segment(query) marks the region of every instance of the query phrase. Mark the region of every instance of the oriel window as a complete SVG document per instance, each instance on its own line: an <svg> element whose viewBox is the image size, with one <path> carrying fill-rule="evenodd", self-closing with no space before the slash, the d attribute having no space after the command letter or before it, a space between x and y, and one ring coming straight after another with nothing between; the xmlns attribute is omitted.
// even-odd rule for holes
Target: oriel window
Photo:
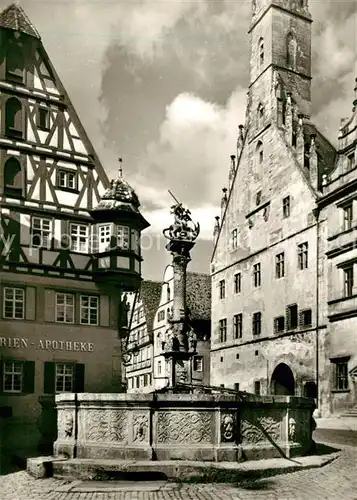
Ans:
<svg viewBox="0 0 357 500"><path fill-rule="evenodd" d="M130 248L130 231L129 227L125 226L117 226L117 243L118 247L125 250Z"/></svg>

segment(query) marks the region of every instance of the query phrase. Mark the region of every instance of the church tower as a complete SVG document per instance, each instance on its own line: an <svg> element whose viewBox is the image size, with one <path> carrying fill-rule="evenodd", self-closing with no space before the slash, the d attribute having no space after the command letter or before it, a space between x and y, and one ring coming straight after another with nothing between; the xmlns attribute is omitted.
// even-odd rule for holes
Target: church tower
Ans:
<svg viewBox="0 0 357 500"><path fill-rule="evenodd" d="M251 46L250 67L250 80L245 126L241 126L237 143L237 161L234 165L234 175L230 175L222 198L220 223L216 228L213 254L211 263L212 297L211 383L258 394L313 395L319 399L319 407L326 404L320 397L319 389L327 379L323 343L317 347L316 338L320 325L325 324L324 308L320 304L324 291L324 275L318 273L326 252L322 244L317 252L317 241L324 242L320 234L321 228L316 218L316 201L321 193L322 180L334 167L336 152L311 121L311 18L307 0L252 0L252 15L249 33Z"/></svg>
<svg viewBox="0 0 357 500"><path fill-rule="evenodd" d="M312 21L307 0L252 0L252 20L249 32L251 47L250 72L249 105L251 118L256 116L257 120L251 120L251 137L255 136L274 119L280 127L290 121L297 121L298 113L310 117L311 97L311 25Z"/></svg>

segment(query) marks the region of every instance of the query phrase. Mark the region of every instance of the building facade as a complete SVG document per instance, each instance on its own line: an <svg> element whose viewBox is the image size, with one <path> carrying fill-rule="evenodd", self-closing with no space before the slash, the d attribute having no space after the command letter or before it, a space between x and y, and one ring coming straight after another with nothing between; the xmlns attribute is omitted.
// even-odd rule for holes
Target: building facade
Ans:
<svg viewBox="0 0 357 500"><path fill-rule="evenodd" d="M311 17L307 0L258 0L252 2L252 16L250 32L250 81L245 125L240 126L237 144L237 157L232 156L227 188L223 190L220 219L216 222L214 249L211 266L212 280L212 321L211 378L212 384L263 394L291 394L314 397L318 400L319 410L326 414L330 412L330 368L327 362L329 355L329 323L327 313L328 290L326 261L328 220L320 217L318 206L325 180L336 166L337 151L311 122Z"/></svg>
<svg viewBox="0 0 357 500"><path fill-rule="evenodd" d="M166 340L170 316L172 311L175 289L173 268L170 264L165 270L162 282L143 281L139 299L134 306L133 320L131 324L128 349L133 352L129 365L126 370L128 392L150 392L165 387L168 383L167 364L163 355L163 344ZM211 301L210 286L210 276L205 274L187 272L187 306L189 310L191 323L197 335L197 355L192 358L192 383L197 384L209 385L210 379L210 363L209 359L210 353L210 305ZM132 298L132 303L136 300Z"/></svg>
<svg viewBox="0 0 357 500"><path fill-rule="evenodd" d="M357 227L356 223L357 203L357 84L356 80L355 95L353 103L353 112L351 118L342 120L338 141L338 155L334 170L323 179L322 195L318 203L321 221L327 220L326 270L327 274L328 298L329 346L327 363L330 374L330 386L329 390L331 411L335 413L343 413L347 410L356 414L357 400L357 302L356 273L357 251Z"/></svg>
<svg viewBox="0 0 357 500"><path fill-rule="evenodd" d="M133 294L130 298L130 328L128 346L128 350L131 355L129 363L125 367L126 382L127 392L151 392L153 387L152 379L153 369L153 323L159 303L160 299L162 283L148 280L142 282L138 294Z"/></svg>
<svg viewBox="0 0 357 500"><path fill-rule="evenodd" d="M136 212L138 204L136 196L122 178L110 183L67 94L43 46L40 36L20 6L14 4L0 13L0 204L1 227L0 260L1 275L0 292L1 309L0 322L0 406L2 410L2 450L22 456L35 451L40 439L41 398L54 400L54 394L60 392L111 392L120 390L121 374L120 340L118 336L118 310L122 286L115 275L120 267L134 279L128 290L140 282L140 229L146 225L135 212L137 230L128 224L116 225L117 210L123 201Z"/></svg>

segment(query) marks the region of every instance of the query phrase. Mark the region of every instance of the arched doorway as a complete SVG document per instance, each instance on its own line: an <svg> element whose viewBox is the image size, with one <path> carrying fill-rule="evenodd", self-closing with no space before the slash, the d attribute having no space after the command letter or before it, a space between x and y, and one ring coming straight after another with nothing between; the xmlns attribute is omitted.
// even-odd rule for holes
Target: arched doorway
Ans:
<svg viewBox="0 0 357 500"><path fill-rule="evenodd" d="M289 395L293 396L295 393L295 383L294 376L289 366L284 363L280 363L275 369L272 375L271 382L271 390L272 394L277 395Z"/></svg>

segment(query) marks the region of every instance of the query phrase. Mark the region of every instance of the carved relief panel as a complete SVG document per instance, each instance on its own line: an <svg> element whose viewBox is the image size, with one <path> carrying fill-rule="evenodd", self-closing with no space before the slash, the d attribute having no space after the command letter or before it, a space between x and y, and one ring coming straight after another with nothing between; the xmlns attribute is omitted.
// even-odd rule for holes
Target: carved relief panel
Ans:
<svg viewBox="0 0 357 500"><path fill-rule="evenodd" d="M166 444L170 443L181 444L212 443L212 419L213 413L208 411L163 411L158 414L157 423L157 442Z"/></svg>
<svg viewBox="0 0 357 500"><path fill-rule="evenodd" d="M242 420L241 428L242 442L251 443L253 444L274 441L274 442L281 441L282 437L282 425L281 416L277 414L264 414L261 412L252 412L250 414L246 414Z"/></svg>
<svg viewBox="0 0 357 500"><path fill-rule="evenodd" d="M111 410L104 408L102 409L90 409L80 412L80 420L81 438L88 441L107 442L120 442L127 441L127 411L121 409Z"/></svg>

